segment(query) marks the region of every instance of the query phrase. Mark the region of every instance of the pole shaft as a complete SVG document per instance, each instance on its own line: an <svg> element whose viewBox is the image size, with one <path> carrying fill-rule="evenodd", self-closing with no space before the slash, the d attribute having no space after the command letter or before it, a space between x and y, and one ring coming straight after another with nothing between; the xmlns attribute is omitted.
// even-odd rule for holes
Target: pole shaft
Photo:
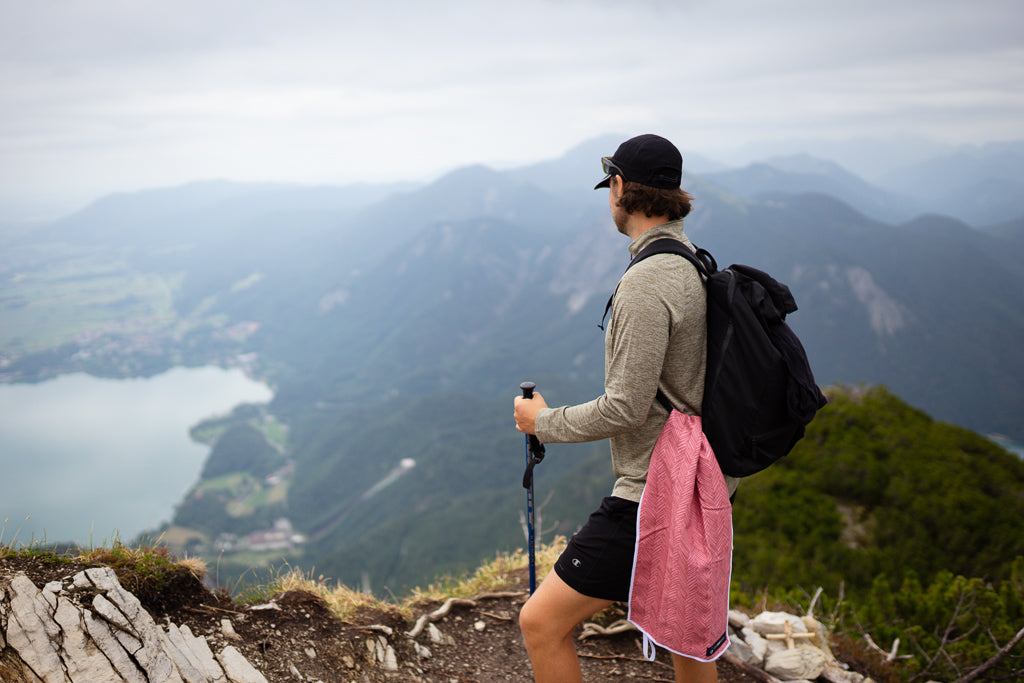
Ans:
<svg viewBox="0 0 1024 683"><path fill-rule="evenodd" d="M534 491L532 475L527 490L527 518L528 532L527 536L529 565L529 589L532 596L536 588L536 563L535 530ZM531 399L536 385L532 382L523 382L520 386L524 398ZM531 461L530 435L524 435L526 466L530 469Z"/></svg>

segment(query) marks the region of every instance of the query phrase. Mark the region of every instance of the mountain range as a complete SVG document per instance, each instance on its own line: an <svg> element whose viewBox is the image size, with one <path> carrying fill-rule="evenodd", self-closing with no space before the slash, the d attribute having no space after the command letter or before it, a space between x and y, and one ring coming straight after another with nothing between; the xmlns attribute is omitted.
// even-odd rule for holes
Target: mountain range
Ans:
<svg viewBox="0 0 1024 683"><path fill-rule="evenodd" d="M30 253L34 268L85 258L128 272L149 274L166 283L171 311L154 318L152 334L166 341L164 364L210 362L229 352L275 388L275 399L258 413L288 425L288 445L280 454L264 448L250 475L258 481L290 465L286 498L244 516L226 512L228 462L243 461L252 433L226 427L194 492L221 491L184 499L173 522L210 538L259 530L284 514L307 539L304 559L353 583L363 578L393 586L479 561L479 550L520 544L518 481L523 459L521 436L512 429L511 402L521 381L531 379L553 405L586 401L601 392L604 340L597 326L605 301L628 262L627 241L611 224L605 194L589 190L599 178L597 158L614 150L613 137L583 144L562 158L504 172L480 166L459 169L429 184L319 188L213 182L107 197L73 216L8 238L0 275L9 311L32 303L18 287ZM1021 190L1024 144L1008 144L940 158L892 174L882 190L829 161L798 154L728 171L704 160L683 184L697 199L685 229L694 242L714 253L720 265L746 263L766 270L790 286L801 309L788 320L801 337L819 384L879 384L940 420L1024 441L1024 366L1024 194ZM605 444L562 445L544 465L545 489L572 492L546 502L547 533L571 531L611 486ZM0 370L13 379L27 379L43 356L19 349L0 349ZM88 344L79 334L44 359L75 368ZM235 422L255 425L253 412L242 410Z"/></svg>

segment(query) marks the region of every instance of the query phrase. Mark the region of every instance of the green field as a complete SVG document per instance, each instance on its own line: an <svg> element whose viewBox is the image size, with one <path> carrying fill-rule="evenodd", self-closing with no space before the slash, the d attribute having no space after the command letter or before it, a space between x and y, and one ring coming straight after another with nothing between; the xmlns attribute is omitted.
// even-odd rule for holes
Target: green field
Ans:
<svg viewBox="0 0 1024 683"><path fill-rule="evenodd" d="M51 244L52 245L10 247L0 268L0 348L15 353L28 353L40 351L70 342L93 340L105 334L142 335L168 329L177 322L173 302L174 282L153 273L142 273L132 270L125 261L105 251Z"/></svg>

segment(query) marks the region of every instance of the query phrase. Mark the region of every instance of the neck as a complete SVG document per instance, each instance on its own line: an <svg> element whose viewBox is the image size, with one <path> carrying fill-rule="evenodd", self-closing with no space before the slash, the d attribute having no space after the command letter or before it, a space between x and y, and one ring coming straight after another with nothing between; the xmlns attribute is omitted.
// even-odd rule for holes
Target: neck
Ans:
<svg viewBox="0 0 1024 683"><path fill-rule="evenodd" d="M648 230L659 225L669 222L669 219L667 215L649 217L642 213L638 214L630 214L626 226L625 234L632 240L636 240L641 235Z"/></svg>

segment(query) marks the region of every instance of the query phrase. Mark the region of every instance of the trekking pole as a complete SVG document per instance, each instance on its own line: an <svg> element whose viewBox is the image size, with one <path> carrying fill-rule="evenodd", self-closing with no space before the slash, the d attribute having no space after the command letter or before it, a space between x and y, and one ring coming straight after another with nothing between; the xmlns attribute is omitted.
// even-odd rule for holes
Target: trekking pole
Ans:
<svg viewBox="0 0 1024 683"><path fill-rule="evenodd" d="M523 479L523 486L527 491L527 510L529 570L529 589L532 596L536 588L535 518L534 503L533 470L535 465L543 460L545 453L545 448L536 436L527 434L525 438L526 468ZM524 399L532 399L535 387L535 383L527 381L520 384Z"/></svg>

